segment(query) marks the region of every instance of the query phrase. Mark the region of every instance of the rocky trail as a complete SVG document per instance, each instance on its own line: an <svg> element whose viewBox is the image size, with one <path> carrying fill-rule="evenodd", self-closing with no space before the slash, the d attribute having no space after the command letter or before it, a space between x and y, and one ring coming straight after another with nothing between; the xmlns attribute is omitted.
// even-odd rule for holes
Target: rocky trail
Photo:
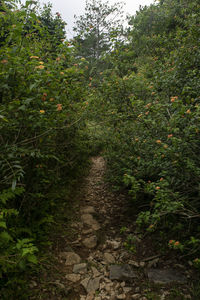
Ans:
<svg viewBox="0 0 200 300"><path fill-rule="evenodd" d="M85 195L79 202L75 220L70 225L70 230L73 231L73 237L66 237L64 245L58 245L56 249L56 264L55 268L59 271L53 275L53 279L49 279L47 273L45 281L49 281L46 285L33 280L31 284L33 289L40 289L43 296L39 297L33 297L30 299L58 299L81 300L104 300L108 299L112 300L123 299L129 300L134 299L145 300L150 299L154 300L175 299L194 299L191 295L189 282L191 282L192 274L191 270L173 259L169 257L164 257L154 251L151 247L151 241L148 247L144 245L141 235L135 228L135 224L129 216L128 212L130 208L125 196L111 192L108 186L103 179L105 171L105 160L101 157L93 157L92 164L90 172L81 188L81 195Z"/></svg>

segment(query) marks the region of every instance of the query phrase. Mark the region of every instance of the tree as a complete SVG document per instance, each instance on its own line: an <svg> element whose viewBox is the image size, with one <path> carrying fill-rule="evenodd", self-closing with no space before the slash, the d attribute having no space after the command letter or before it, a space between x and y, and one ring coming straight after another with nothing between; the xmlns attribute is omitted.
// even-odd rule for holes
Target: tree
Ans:
<svg viewBox="0 0 200 300"><path fill-rule="evenodd" d="M110 5L108 1L104 2L100 0L99 1L93 0L86 1L85 13L79 17L75 16L75 25L73 29L75 33L74 39L76 47L76 53L78 57L82 57L86 58L89 62L92 67L98 68L98 64L101 57L103 53L109 51L112 47L115 40L119 38L122 31L123 3L119 2L112 5Z"/></svg>

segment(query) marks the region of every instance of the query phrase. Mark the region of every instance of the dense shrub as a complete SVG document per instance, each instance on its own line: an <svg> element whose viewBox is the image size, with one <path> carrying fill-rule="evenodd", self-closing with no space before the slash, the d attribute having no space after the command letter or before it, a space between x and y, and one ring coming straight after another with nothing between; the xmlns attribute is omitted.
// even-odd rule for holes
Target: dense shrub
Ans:
<svg viewBox="0 0 200 300"><path fill-rule="evenodd" d="M7 7L4 2L0 14L0 26L2 33L6 33L1 40L0 57L0 139L1 143L0 160L0 277L3 277L2 286L9 282L10 276L17 271L23 270L37 263L38 241L45 241L45 225L54 221L51 212L52 203L46 196L51 186L62 180L64 176L69 181L79 172L88 155L84 140L85 117L87 109L84 73L83 69L73 61L73 51L65 40L59 38L64 36L63 22L58 14L55 18L51 15L49 7L44 8L40 13L34 5L35 1L27 1L24 7L18 9L12 0L12 7ZM52 27L57 29L52 36Z"/></svg>
<svg viewBox="0 0 200 300"><path fill-rule="evenodd" d="M110 62L110 69L105 70L100 90L101 100L106 107L107 111L106 117L108 129L106 155L110 179L119 187L123 185L127 187L135 204L138 208L139 213L137 221L139 225L144 225L148 231L164 231L166 240L170 237L179 242L179 249L187 254L193 254L194 258L199 249L200 231L198 224L200 214L199 193L200 166L199 151L199 120L200 116L199 99L199 63L200 53L198 45L200 34L199 20L200 22L199 5L196 1L167 1L144 8L131 20L128 38L125 44L119 44L107 58Z"/></svg>

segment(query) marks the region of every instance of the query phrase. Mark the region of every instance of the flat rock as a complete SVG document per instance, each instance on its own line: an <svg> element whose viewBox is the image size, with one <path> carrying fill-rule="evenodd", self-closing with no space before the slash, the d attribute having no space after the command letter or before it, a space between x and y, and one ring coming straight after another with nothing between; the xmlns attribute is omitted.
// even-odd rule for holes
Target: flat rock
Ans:
<svg viewBox="0 0 200 300"><path fill-rule="evenodd" d="M100 276L100 272L94 267L93 266L91 267L93 274L93 276L96 277Z"/></svg>
<svg viewBox="0 0 200 300"><path fill-rule="evenodd" d="M93 279L90 279L87 286L87 289L86 289L88 293L93 292L94 292L99 289L100 281L101 277L97 277Z"/></svg>
<svg viewBox="0 0 200 300"><path fill-rule="evenodd" d="M96 231L100 229L100 227L99 223L95 220L91 214L83 214L81 217L82 220L84 224L88 225L89 226L94 230Z"/></svg>
<svg viewBox="0 0 200 300"><path fill-rule="evenodd" d="M71 265L80 263L81 259L79 255L74 252L62 252L62 256L61 254L62 258L64 258L66 260L65 263L67 265Z"/></svg>
<svg viewBox="0 0 200 300"><path fill-rule="evenodd" d="M111 253L106 252L105 254L104 252L104 257L106 262L111 264L115 263L115 259Z"/></svg>
<svg viewBox="0 0 200 300"><path fill-rule="evenodd" d="M113 280L127 281L131 281L132 279L137 277L137 273L133 270L133 267L127 264L123 265L111 265L110 268L110 279Z"/></svg>
<svg viewBox="0 0 200 300"><path fill-rule="evenodd" d="M86 229L82 231L82 234L85 235L91 234L93 231L91 228L90 229Z"/></svg>
<svg viewBox="0 0 200 300"><path fill-rule="evenodd" d="M90 277L88 277L86 278L81 281L81 285L86 289L84 290L87 290L87 286L90 279Z"/></svg>
<svg viewBox="0 0 200 300"><path fill-rule="evenodd" d="M159 283L161 284L174 282L185 283L187 280L185 276L183 274L176 270L172 269L149 269L148 268L147 273L149 280L154 282L155 283Z"/></svg>
<svg viewBox="0 0 200 300"><path fill-rule="evenodd" d="M73 270L74 273L78 273L82 274L87 272L87 264L85 263L80 263L82 264L78 264L74 265Z"/></svg>
<svg viewBox="0 0 200 300"><path fill-rule="evenodd" d="M97 237L95 236L90 236L92 237L85 238L82 243L84 244L84 246L90 249L95 248L97 244Z"/></svg>
<svg viewBox="0 0 200 300"><path fill-rule="evenodd" d="M126 299L126 295L125 294L121 294L117 296L117 299Z"/></svg>
<svg viewBox="0 0 200 300"><path fill-rule="evenodd" d="M79 274L67 274L65 277L66 279L72 282L74 282L74 283L79 281L81 277L80 276Z"/></svg>
<svg viewBox="0 0 200 300"><path fill-rule="evenodd" d="M94 292L99 289L100 283L100 281L101 277L97 277L93 279L92 279L89 277L85 278L85 279L81 281L81 284L85 289L87 293L90 293Z"/></svg>
<svg viewBox="0 0 200 300"><path fill-rule="evenodd" d="M87 214L94 214L95 212L95 211L94 207L90 206L88 206L81 209L81 211L82 213Z"/></svg>
<svg viewBox="0 0 200 300"><path fill-rule="evenodd" d="M142 294L134 294L133 296L132 294L132 299L139 299L141 295Z"/></svg>
<svg viewBox="0 0 200 300"><path fill-rule="evenodd" d="M93 300L95 296L94 293L95 292L91 292L87 295L86 300Z"/></svg>
<svg viewBox="0 0 200 300"><path fill-rule="evenodd" d="M139 268L140 267L140 263L136 261L131 260L130 259L129 264L135 266L133 267Z"/></svg>
<svg viewBox="0 0 200 300"><path fill-rule="evenodd" d="M130 292L131 290L132 292L132 288L130 287L123 287L123 290L125 294Z"/></svg>

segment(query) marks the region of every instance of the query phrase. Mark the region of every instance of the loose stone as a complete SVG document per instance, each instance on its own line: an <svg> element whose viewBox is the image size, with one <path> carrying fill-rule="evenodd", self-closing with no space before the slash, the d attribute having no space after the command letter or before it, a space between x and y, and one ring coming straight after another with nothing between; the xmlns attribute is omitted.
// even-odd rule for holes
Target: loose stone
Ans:
<svg viewBox="0 0 200 300"><path fill-rule="evenodd" d="M115 259L112 254L108 253L105 253L104 256L106 262L111 264L114 263L115 263Z"/></svg>
<svg viewBox="0 0 200 300"><path fill-rule="evenodd" d="M82 274L87 272L87 264L85 263L81 263L83 264L78 264L74 265L73 270L74 273L78 273Z"/></svg>
<svg viewBox="0 0 200 300"><path fill-rule="evenodd" d="M186 281L186 277L176 270L170 269L151 269L147 270L147 273L149 280L153 281L154 283L158 283L162 284L174 282L185 283Z"/></svg>
<svg viewBox="0 0 200 300"><path fill-rule="evenodd" d="M82 220L84 224L85 224L92 227L92 229L96 231L100 229L100 227L99 223L95 220L91 214L83 214L81 217Z"/></svg>
<svg viewBox="0 0 200 300"><path fill-rule="evenodd" d="M65 262L66 265L72 265L80 263L81 259L79 255L73 252L63 252L62 255L63 259L64 257L66 261Z"/></svg>
<svg viewBox="0 0 200 300"><path fill-rule="evenodd" d="M116 279L117 280L125 281L129 281L137 277L137 276L136 272L134 272L131 266L126 264L127 265L111 265L110 268L110 279L112 280Z"/></svg>
<svg viewBox="0 0 200 300"><path fill-rule="evenodd" d="M83 242L84 246L90 249L95 248L97 244L97 238L96 236L93 236L89 237L83 240Z"/></svg>
<svg viewBox="0 0 200 300"><path fill-rule="evenodd" d="M81 277L80 276L79 274L67 274L65 277L66 279L72 282L74 282L74 283L79 281Z"/></svg>

